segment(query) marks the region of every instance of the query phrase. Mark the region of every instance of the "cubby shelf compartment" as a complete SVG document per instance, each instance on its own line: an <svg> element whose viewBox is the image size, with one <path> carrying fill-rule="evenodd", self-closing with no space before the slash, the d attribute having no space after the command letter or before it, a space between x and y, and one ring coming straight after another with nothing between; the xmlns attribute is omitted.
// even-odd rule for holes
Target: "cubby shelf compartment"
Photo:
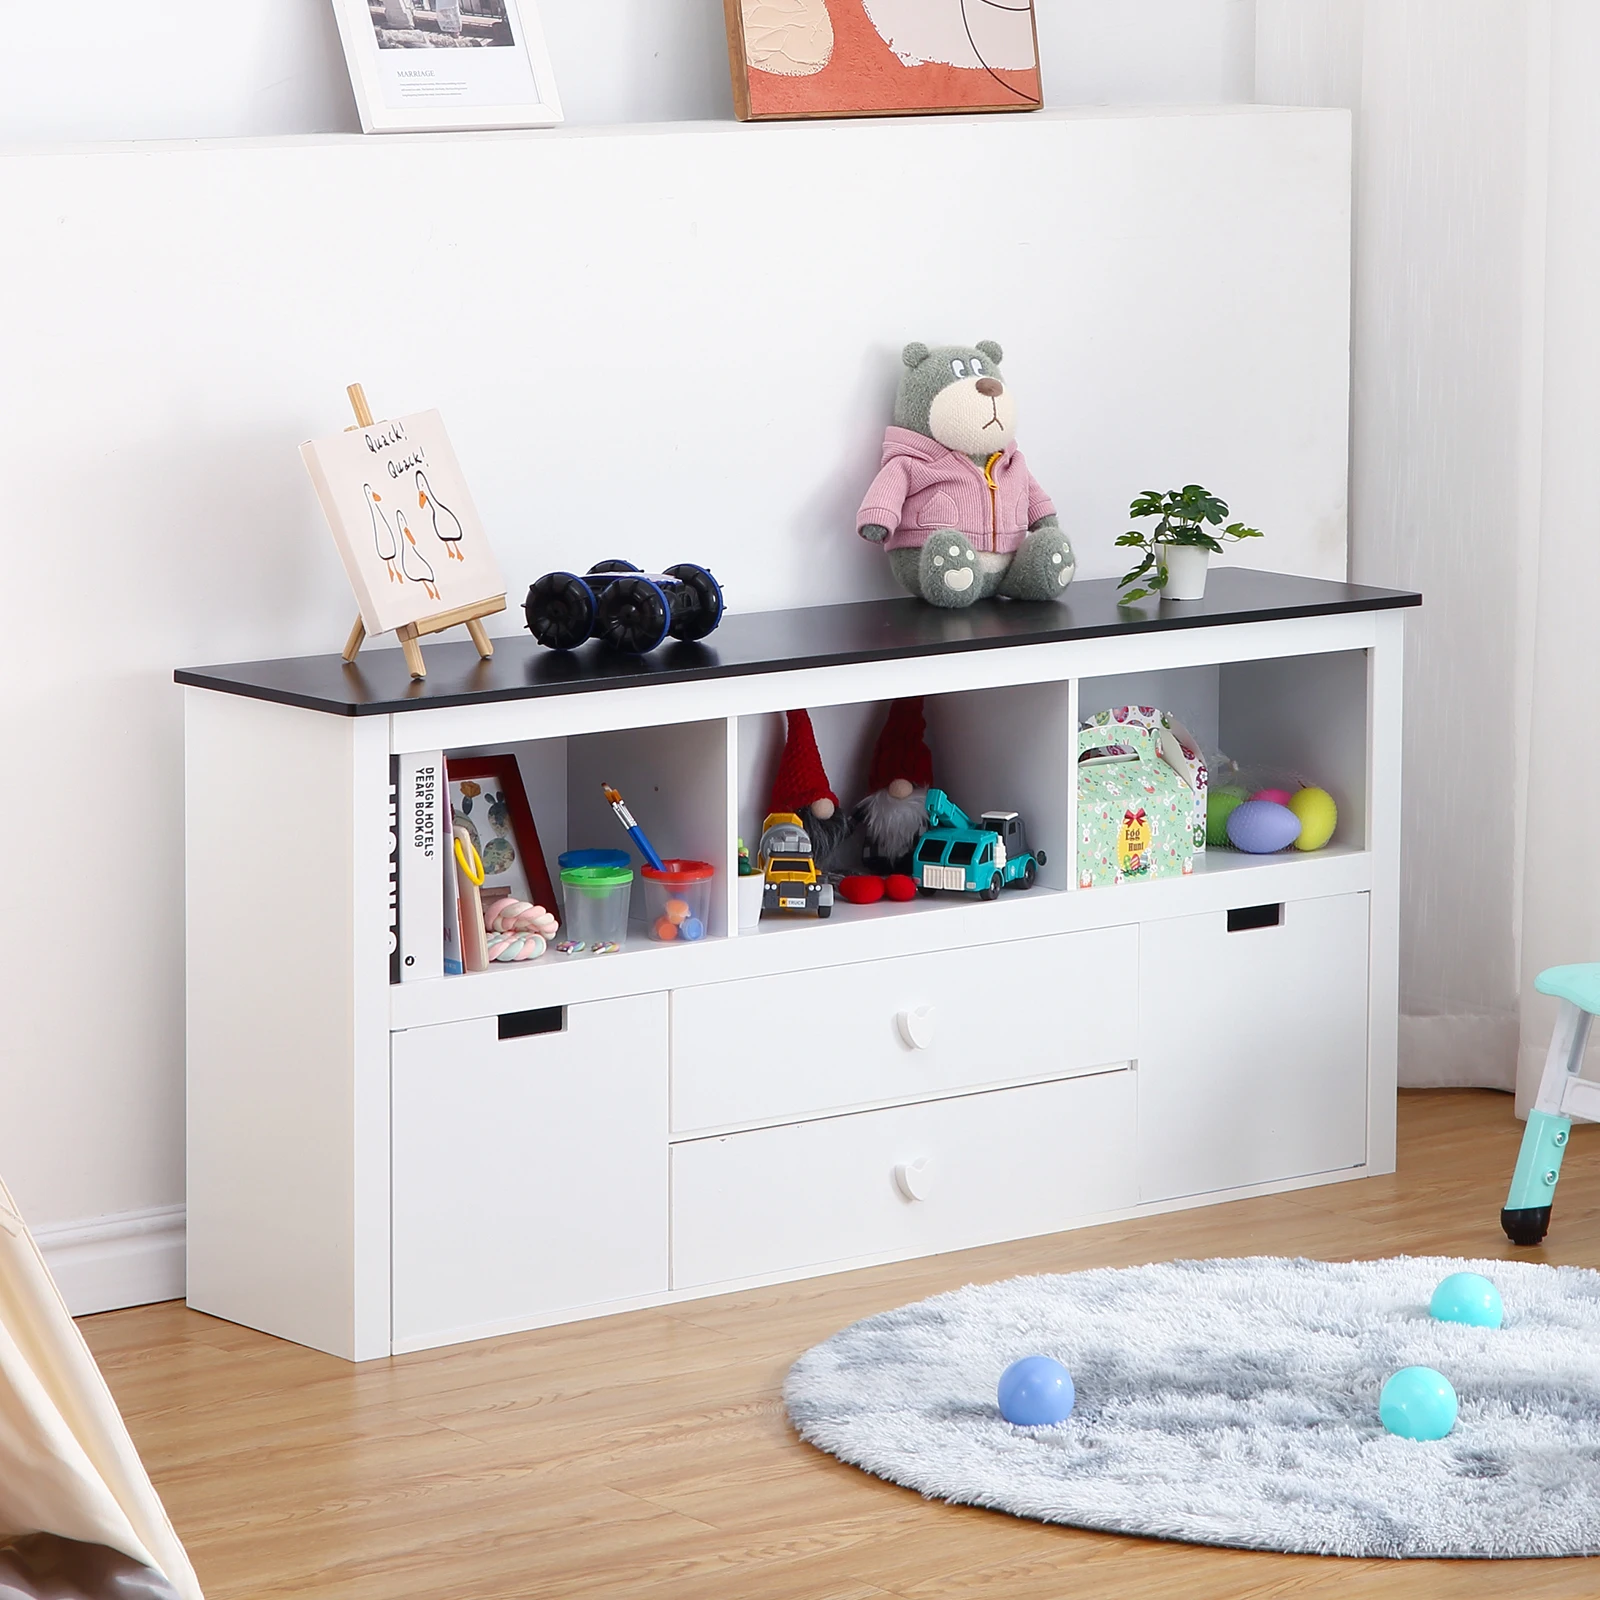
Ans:
<svg viewBox="0 0 1600 1600"><path fill-rule="evenodd" d="M1416 596L1225 568L1202 605L1119 610L1112 584L1078 583L1061 607L991 606L947 615L905 600L731 619L706 645L630 664L589 651L561 660L504 640L492 664L436 646L425 685L401 677L387 655L186 671L189 1300L196 1308L355 1360L980 1241L1393 1169L1400 836L1401 614ZM516 749L547 855L622 839L597 792L615 781L663 849L709 858L724 874L714 935L687 947L632 939L621 952L393 985L387 981L388 772L391 752ZM736 930L733 839L762 804L779 712L816 708L837 792L852 799L885 702L925 694L937 777L963 806L1015 805L1051 858L1042 883L991 902L948 895ZM1208 851L1191 876L1084 890L1072 887L1076 712L1116 696L1197 716L1213 703L1224 750L1320 777L1340 800L1341 832L1324 852L1258 857ZM1256 1095L1283 1135L1186 1153L1188 1116L1152 1101L1163 1085L1208 1108ZM1074 973L1099 995L1113 972L1122 1038L1097 1035L1083 995L1039 1027L1006 1007L1053 1006ZM774 1030L813 1029L829 1068L811 1073L808 1041L784 1033L786 1088L758 1104L739 1101ZM714 1040L727 1087L672 1122L672 1085ZM268 959L245 962L211 933L216 904L247 901ZM892 1167L922 1155L949 1180L924 1209L893 1188ZM1330 992L1263 1006L1256 985L1327 969L1341 976ZM940 1061L888 1006L891 968L906 1005L938 1008ZM1205 1027L1174 1026L1171 960L1206 1003ZM999 1159L984 1140L1022 1115L1040 1160ZM1111 1161L1119 1183L1057 1184L1051 1163L1065 1150L1067 1165ZM561 1028L530 1033L493 1019L559 1009ZM998 1052L987 1045L990 1007L1016 1024ZM743 1226L774 1214L794 1227Z"/></svg>

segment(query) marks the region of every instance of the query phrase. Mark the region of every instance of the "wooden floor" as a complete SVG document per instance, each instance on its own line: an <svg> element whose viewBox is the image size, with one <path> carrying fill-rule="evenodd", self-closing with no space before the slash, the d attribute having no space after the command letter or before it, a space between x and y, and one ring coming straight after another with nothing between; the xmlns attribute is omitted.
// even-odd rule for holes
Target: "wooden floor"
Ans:
<svg viewBox="0 0 1600 1600"><path fill-rule="evenodd" d="M493 1597L614 1596L653 1600L1018 1600L1339 1596L1589 1596L1600 1594L1600 1562L1375 1562L1250 1554L1088 1534L930 1503L814 1452L788 1431L778 1396L787 1365L803 1350L854 1319L977 1279L1182 1257L1268 1253L1340 1258L1409 1254L1511 1255L1497 1222L1519 1135L1508 1096L1441 1090L1402 1096L1398 1175L1034 1240L354 1367L168 1304L86 1318L82 1324L212 1600L287 1595L355 1600L489 1600ZM1549 1250L1516 1256L1590 1265L1600 1262L1600 1128L1582 1128L1567 1160Z"/></svg>

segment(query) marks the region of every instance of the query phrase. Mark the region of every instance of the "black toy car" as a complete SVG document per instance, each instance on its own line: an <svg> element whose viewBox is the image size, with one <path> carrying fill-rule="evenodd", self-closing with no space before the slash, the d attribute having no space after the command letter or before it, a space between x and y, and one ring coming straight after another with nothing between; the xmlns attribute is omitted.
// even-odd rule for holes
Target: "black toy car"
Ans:
<svg viewBox="0 0 1600 1600"><path fill-rule="evenodd" d="M538 642L553 649L573 649L594 636L617 650L632 654L646 654L670 637L684 641L702 640L718 626L725 609L720 585L709 571L695 564L678 564L659 574L644 573L627 561L609 560L597 563L584 576L562 571L546 574L531 585L524 608L528 628Z"/></svg>

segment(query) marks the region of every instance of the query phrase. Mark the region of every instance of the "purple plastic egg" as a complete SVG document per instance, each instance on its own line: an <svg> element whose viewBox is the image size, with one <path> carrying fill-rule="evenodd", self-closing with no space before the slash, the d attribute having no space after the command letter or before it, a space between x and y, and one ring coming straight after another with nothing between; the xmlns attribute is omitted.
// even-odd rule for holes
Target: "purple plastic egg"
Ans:
<svg viewBox="0 0 1600 1600"><path fill-rule="evenodd" d="M1256 854L1272 853L1288 848L1297 840L1301 831L1301 820L1287 807L1272 801L1252 800L1237 806L1227 818L1228 840L1240 851Z"/></svg>

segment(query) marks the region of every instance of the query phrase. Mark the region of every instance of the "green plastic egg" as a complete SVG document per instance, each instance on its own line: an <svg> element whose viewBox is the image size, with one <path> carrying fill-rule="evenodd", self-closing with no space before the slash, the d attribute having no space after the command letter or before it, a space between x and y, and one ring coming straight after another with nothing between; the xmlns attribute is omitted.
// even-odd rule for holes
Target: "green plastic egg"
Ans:
<svg viewBox="0 0 1600 1600"><path fill-rule="evenodd" d="M1226 785L1208 790L1207 802L1206 842L1209 848L1222 848L1228 846L1227 823L1229 815L1247 798L1247 791L1241 786Z"/></svg>
<svg viewBox="0 0 1600 1600"><path fill-rule="evenodd" d="M1326 790L1315 787L1307 787L1299 790L1289 801L1289 808L1301 821L1301 832L1294 846L1298 851L1313 851L1322 848L1331 840L1337 824L1337 806Z"/></svg>

